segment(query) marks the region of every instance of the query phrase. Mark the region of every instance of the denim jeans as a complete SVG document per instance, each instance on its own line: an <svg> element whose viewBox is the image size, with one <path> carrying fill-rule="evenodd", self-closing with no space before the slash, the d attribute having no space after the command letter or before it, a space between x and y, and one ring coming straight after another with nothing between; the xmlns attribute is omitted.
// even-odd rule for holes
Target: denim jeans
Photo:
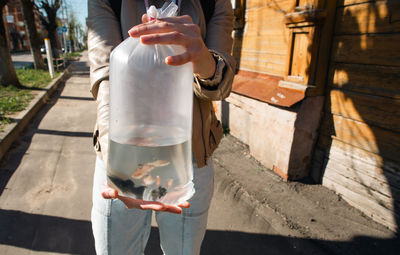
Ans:
<svg viewBox="0 0 400 255"><path fill-rule="evenodd" d="M152 210L127 209L123 203L117 199L103 199L101 195L102 188L106 182L106 175L104 166L102 161L97 157L94 177L93 194L93 204L91 217L92 223L92 227L95 240L95 247L97 255L143 255L150 233L151 226ZM164 212L155 212L155 217L158 225L160 236L160 245L165 255L199 255L201 245L206 230L208 211L213 192L214 180L214 172L211 159L209 159L208 165L202 168L197 168L196 163L193 163L194 175L195 194L189 201L191 205L190 208L184 209L181 215Z"/></svg>

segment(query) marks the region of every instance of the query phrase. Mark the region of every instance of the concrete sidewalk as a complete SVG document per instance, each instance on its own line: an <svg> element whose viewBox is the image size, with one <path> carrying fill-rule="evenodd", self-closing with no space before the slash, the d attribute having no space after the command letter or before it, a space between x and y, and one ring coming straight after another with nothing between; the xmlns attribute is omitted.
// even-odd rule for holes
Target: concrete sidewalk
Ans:
<svg viewBox="0 0 400 255"><path fill-rule="evenodd" d="M0 254L94 254L94 247L90 221L92 179L95 157L92 147L91 135L95 120L95 102L91 99L86 53L80 62L75 63L72 75L40 112L15 145L0 163ZM369 219L343 201L332 192L319 185L285 182L269 170L262 166L250 156L247 147L231 136L226 136L214 155L215 172L215 191L209 215L209 222L201 255L224 254L234 255L248 254L397 254L399 248L399 241L393 232ZM157 226L153 223L150 239L145 254L157 255L161 253Z"/></svg>
<svg viewBox="0 0 400 255"><path fill-rule="evenodd" d="M95 103L92 99L89 89L88 67L84 61L76 63L71 77L65 83L53 96L51 101L43 108L21 136L19 140L1 162L0 179L0 254L56 254L60 253L75 254L93 254L93 239L91 232L90 216L92 175L95 157L92 147L92 132L96 114Z"/></svg>

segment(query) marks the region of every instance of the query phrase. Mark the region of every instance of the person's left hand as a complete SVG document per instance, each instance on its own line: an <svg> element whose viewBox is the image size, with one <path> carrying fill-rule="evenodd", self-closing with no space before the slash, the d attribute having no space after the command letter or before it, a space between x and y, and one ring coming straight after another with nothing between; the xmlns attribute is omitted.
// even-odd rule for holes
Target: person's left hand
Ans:
<svg viewBox="0 0 400 255"><path fill-rule="evenodd" d="M139 199L134 199L129 197L121 196L119 195L117 190L106 185L105 185L102 190L101 194L104 199L118 199L122 201L128 209L150 210L168 212L178 214L182 214L182 208L190 208L190 203L186 201L182 203L177 206L164 204L160 202L154 201L146 201Z"/></svg>
<svg viewBox="0 0 400 255"><path fill-rule="evenodd" d="M165 60L166 64L171 65L182 65L191 61L193 64L194 73L204 79L212 77L215 72L216 64L213 57L204 43L202 39L199 26L193 23L191 17L187 15L154 20L147 22L147 15L143 15L142 20L143 24L132 27L128 32L131 37L140 37L142 43L150 45L153 44L170 44L181 45L185 50L185 52L179 55L173 56L168 56Z"/></svg>

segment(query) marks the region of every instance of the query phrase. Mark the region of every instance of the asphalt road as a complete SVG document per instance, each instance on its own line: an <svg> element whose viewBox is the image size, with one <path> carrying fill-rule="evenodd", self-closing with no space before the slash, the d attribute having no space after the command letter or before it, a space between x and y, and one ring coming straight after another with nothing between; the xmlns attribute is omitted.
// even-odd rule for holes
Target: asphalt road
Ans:
<svg viewBox="0 0 400 255"><path fill-rule="evenodd" d="M25 66L33 66L33 61L34 63L33 56L29 53L31 52L25 52L21 53L13 53L12 56L12 61L14 65L15 68L22 68Z"/></svg>

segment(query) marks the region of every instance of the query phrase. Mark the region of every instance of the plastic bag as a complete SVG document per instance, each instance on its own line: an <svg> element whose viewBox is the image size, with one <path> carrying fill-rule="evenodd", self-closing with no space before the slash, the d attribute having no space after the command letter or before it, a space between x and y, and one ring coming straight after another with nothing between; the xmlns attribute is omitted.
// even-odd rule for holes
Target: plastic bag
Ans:
<svg viewBox="0 0 400 255"><path fill-rule="evenodd" d="M108 184L118 190L123 195L139 199L177 205L189 199L194 193L191 141L192 131L193 82L193 68L191 62L180 66L170 66L165 63L165 58L183 53L183 48L176 45L143 45L138 38L129 37L113 50L110 57L110 115L109 138L109 153L107 170ZM161 18L175 16L177 12L177 6L172 3L165 8L157 11L154 6L148 9L148 15Z"/></svg>

